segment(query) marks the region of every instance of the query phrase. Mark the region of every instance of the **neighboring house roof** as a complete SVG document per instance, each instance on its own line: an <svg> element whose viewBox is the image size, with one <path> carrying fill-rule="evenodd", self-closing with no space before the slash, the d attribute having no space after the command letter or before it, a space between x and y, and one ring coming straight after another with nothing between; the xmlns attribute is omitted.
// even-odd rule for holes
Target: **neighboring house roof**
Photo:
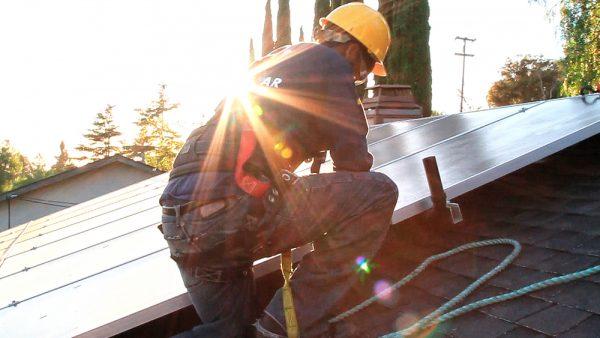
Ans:
<svg viewBox="0 0 600 338"><path fill-rule="evenodd" d="M600 95L589 95L586 102L577 97L505 107L474 113L463 113L438 118L392 123L373 129L369 136L369 149L374 155L374 169L388 175L398 186L400 194L393 216L394 226L374 273L348 302L348 307L373 294L372 283L381 278L396 280L427 256L475 239L500 236L514 236L524 244L523 253L508 269L488 282L474 297L510 290L561 272L565 266L575 268L592 265L597 255L597 225L595 217L599 201L596 176L586 174L598 164L596 159L562 150L600 133L600 103L592 104ZM5 259L0 266L0 289L10 291L0 293L0 326L7 335L65 335L110 336L148 325L157 330L157 320L191 308L188 296L163 238L156 228L162 214L157 200L169 177L164 174L0 233L0 253ZM541 291L535 294L467 314L441 326L435 334L480 337L541 333L561 333L577 329L589 334L597 321L598 275L587 279ZM508 250L502 246L459 255L439 263L401 291L399 301L391 309L375 304L349 322L369 327L369 334L391 332L397 318L405 313L401 321L434 309L476 277ZM461 197L466 219L465 224L436 229L432 222L417 222L421 214L431 208L432 203L421 160L436 155L445 190L449 198ZM268 281L279 280L279 258L271 257L253 263L261 295L268 295L278 285ZM179 329L177 320L167 320L161 330ZM558 160L541 160L557 153ZM323 166L323 171L332 170L330 161ZM309 165L299 171L306 174Z"/></svg>
<svg viewBox="0 0 600 338"><path fill-rule="evenodd" d="M118 154L106 158L89 163L83 166L61 172L57 174L40 180L0 194L0 201L4 200L13 195L20 195L61 182L70 178L116 163L120 163L140 170L146 172L154 174L163 173L158 169L144 163L133 160Z"/></svg>

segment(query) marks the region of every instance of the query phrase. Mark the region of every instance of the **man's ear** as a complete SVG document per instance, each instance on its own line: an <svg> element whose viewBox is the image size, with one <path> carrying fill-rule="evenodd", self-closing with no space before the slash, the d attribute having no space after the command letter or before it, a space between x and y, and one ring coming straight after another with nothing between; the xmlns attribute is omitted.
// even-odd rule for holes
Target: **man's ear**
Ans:
<svg viewBox="0 0 600 338"><path fill-rule="evenodd" d="M361 57L361 47L356 43L350 43L347 48L347 52L346 50L347 55L351 60L355 61Z"/></svg>

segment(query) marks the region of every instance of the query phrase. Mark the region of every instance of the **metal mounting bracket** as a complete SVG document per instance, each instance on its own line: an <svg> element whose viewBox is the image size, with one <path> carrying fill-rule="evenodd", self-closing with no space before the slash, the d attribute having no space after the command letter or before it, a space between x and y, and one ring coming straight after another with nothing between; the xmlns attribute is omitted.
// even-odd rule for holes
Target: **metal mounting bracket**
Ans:
<svg viewBox="0 0 600 338"><path fill-rule="evenodd" d="M463 220L462 213L459 204L451 202L447 199L442 183L435 156L431 156L423 159L424 166L433 204L433 208L441 214L447 214L450 218L453 224L457 224Z"/></svg>

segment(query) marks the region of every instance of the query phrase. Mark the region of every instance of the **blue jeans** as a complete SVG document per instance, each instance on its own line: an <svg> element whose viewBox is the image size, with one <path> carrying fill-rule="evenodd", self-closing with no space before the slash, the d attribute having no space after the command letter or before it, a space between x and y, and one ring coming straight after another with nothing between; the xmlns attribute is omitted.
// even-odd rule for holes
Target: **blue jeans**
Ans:
<svg viewBox="0 0 600 338"><path fill-rule="evenodd" d="M254 260L274 255L286 250L312 242L315 250L304 257L293 274L291 282L300 332L303 337L322 336L327 334L327 320L340 312L336 305L360 278L355 271L357 258L370 259L376 254L386 236L398 194L395 184L385 175L373 172L337 172L300 177L281 197L280 201L271 205L267 203L265 216L255 224L242 222L237 213L248 206L243 203L223 213L218 221L226 227L238 222L253 243L242 243L243 250L236 248L231 254L225 249L221 249L223 260L212 258L207 259L215 269L231 266L242 269ZM254 305L254 287L251 272L221 283L203 280L202 274L190 278L189 273L198 262L190 264L179 262L179 266L194 306L204 324L194 329L194 333L203 337L234 337L243 336L244 329L255 320ZM281 290L278 290L264 311L283 326L285 322L282 306ZM163 222L174 221L163 217Z"/></svg>

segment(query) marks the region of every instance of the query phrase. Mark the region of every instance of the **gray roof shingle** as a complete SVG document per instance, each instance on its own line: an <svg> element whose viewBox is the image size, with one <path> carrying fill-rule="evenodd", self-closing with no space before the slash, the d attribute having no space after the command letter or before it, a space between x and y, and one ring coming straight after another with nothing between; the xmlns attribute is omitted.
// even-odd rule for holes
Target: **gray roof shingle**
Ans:
<svg viewBox="0 0 600 338"><path fill-rule="evenodd" d="M380 266L374 273L345 304L349 308L372 294L372 283L383 278L394 281L401 278L429 256L472 241L503 237L518 240L523 245L521 253L515 261L468 297L461 305L509 291L552 277L581 270L600 264L600 168L600 136L596 136L460 197L457 201L461 204L465 218L463 223L455 225L438 224L423 214L393 226L386 243L374 261ZM600 276L596 275L581 280L553 287L519 298L479 309L439 325L430 335L444 337L600 337ZM370 337L398 330L398 321L405 327L438 307L495 266L511 252L511 246L493 246L464 252L434 264L406 286L397 291L403 301L390 308L378 305L369 311L357 314L351 320L369 329L355 329L354 334ZM379 319L373 323L373 315Z"/></svg>

